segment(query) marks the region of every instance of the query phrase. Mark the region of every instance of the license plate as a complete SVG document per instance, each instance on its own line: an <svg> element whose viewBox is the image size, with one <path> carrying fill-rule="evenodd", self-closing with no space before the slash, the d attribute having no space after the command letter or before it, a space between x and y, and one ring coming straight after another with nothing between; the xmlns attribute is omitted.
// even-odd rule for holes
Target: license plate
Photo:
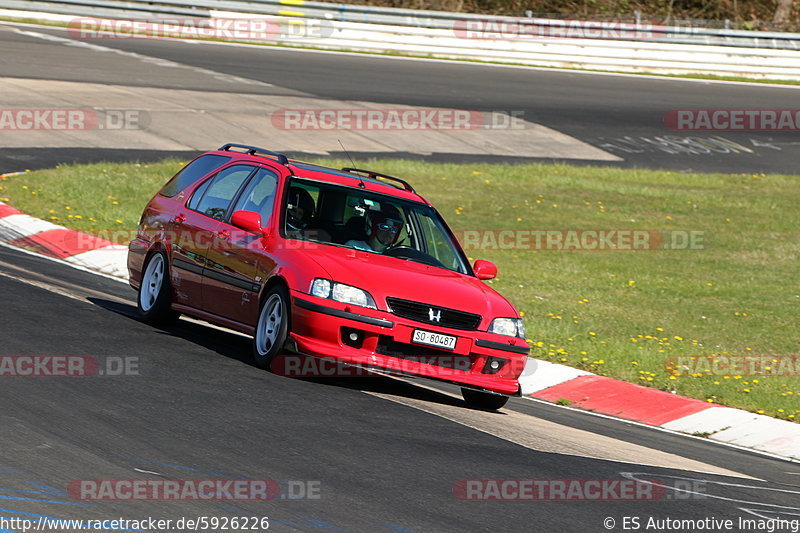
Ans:
<svg viewBox="0 0 800 533"><path fill-rule="evenodd" d="M457 338L454 336L440 334L423 330L415 329L412 335L412 342L419 344L423 344L452 350L455 348Z"/></svg>

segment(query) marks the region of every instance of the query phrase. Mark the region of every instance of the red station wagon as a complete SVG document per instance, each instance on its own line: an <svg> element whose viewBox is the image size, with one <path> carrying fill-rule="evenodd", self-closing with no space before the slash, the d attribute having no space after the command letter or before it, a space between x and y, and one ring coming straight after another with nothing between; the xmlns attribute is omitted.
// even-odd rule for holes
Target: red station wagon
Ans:
<svg viewBox="0 0 800 533"><path fill-rule="evenodd" d="M164 325L183 313L254 336L253 353L255 364L265 369L290 353L398 374L424 377L459 384L467 404L480 409L498 409L520 392L519 379L529 352L522 321L513 305L482 281L494 278L498 269L491 262L478 260L472 266L440 214L404 180L372 171L350 168L336 169L288 159L285 155L246 145L230 144L202 155L181 169L145 207L136 238L130 243L128 262L131 286L138 291L138 311L147 322Z"/></svg>

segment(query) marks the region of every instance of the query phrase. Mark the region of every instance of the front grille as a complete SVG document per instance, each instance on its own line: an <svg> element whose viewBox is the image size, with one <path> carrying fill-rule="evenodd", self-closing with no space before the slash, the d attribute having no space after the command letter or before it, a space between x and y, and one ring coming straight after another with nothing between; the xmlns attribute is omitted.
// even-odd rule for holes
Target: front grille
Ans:
<svg viewBox="0 0 800 533"><path fill-rule="evenodd" d="M464 355L458 355L428 347L398 342L390 337L381 335L376 348L376 353L415 362L463 371L469 371L472 364L472 360L470 356Z"/></svg>
<svg viewBox="0 0 800 533"><path fill-rule="evenodd" d="M437 306L390 297L386 299L391 313L401 317L421 322L455 329L466 330L476 330L481 322L481 316L479 315Z"/></svg>

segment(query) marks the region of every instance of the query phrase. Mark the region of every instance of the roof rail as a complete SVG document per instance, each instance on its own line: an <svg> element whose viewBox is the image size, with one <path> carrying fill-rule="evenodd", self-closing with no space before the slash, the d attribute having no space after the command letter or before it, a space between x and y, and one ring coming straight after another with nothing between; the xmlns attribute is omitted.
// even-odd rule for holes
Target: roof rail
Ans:
<svg viewBox="0 0 800 533"><path fill-rule="evenodd" d="M279 163L285 166L288 166L289 160L286 155L276 152L252 146L248 145L232 143L228 143L219 148L220 151L228 151L232 148L240 148L246 150L246 153L250 155L256 155L259 153L268 155L276 158Z"/></svg>
<svg viewBox="0 0 800 533"><path fill-rule="evenodd" d="M379 173L374 171L355 168L350 167L346 167L341 170L350 173L354 172L367 174L368 178L374 179L378 177L386 179L395 181L403 185L404 189L413 193L417 193L414 189L409 183L404 180L390 175Z"/></svg>

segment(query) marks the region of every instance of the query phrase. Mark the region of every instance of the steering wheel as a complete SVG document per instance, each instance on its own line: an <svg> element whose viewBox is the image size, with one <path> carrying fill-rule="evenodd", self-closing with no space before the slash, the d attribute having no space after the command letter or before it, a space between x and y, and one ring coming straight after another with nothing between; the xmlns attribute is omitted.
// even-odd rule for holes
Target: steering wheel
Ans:
<svg viewBox="0 0 800 533"><path fill-rule="evenodd" d="M382 252L385 255L415 261L432 266L442 268L446 268L443 263L442 263L434 257L409 246L400 245L388 248Z"/></svg>

